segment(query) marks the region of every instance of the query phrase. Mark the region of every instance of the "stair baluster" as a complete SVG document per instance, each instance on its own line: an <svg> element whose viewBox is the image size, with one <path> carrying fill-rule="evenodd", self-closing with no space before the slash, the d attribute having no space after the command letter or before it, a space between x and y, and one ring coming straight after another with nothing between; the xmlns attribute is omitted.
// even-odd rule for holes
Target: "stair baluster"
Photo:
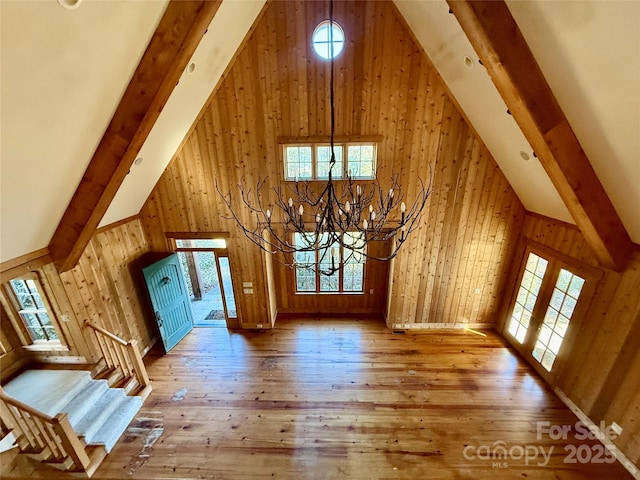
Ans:
<svg viewBox="0 0 640 480"><path fill-rule="evenodd" d="M105 362L107 368L115 370L122 374L123 378L122 383L125 384L134 379L138 386L138 391L136 395L141 396L143 400L148 396L151 390L151 383L138 348L136 340L125 341L112 333L86 320L84 325L89 328L94 332L97 344L99 347L101 355Z"/></svg>
<svg viewBox="0 0 640 480"><path fill-rule="evenodd" d="M9 396L0 387L1 412L3 422L13 431L21 451L32 454L36 454L42 460L62 465L65 470L87 471L91 463L90 459L85 450L84 444L73 430L65 413L52 417L29 406ZM65 462L72 462L72 465L66 465Z"/></svg>

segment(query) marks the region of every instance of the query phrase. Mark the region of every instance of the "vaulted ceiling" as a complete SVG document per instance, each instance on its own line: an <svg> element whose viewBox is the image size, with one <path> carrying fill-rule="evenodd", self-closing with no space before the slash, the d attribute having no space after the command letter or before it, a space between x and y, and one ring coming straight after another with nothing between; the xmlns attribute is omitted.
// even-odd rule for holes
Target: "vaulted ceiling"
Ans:
<svg viewBox="0 0 640 480"><path fill-rule="evenodd" d="M167 7L165 1L131 2L84 1L77 9L67 10L54 1L1 0L0 7L2 55L1 116L1 202L0 261L47 247ZM640 2L611 1L581 2L508 2L509 10L631 239L640 244L640 86ZM445 1L397 0L396 5L471 123L480 135L528 210L569 222L574 219L524 134L492 81L470 41ZM100 223L105 225L137 214L264 6L263 0L224 0L216 13L207 31L141 148L129 154L140 160L133 164Z"/></svg>

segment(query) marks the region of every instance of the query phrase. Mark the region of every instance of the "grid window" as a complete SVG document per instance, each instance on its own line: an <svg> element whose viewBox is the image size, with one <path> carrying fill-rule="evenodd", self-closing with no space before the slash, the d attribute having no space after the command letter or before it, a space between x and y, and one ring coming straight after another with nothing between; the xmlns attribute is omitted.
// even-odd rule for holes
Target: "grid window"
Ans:
<svg viewBox="0 0 640 480"><path fill-rule="evenodd" d="M323 272L327 272L334 268L341 260L339 243L335 242L321 251L317 252L319 269L320 271L320 292L340 292L339 271L334 272L329 275L321 273ZM329 233L324 233L321 237L320 242L321 244L329 241Z"/></svg>
<svg viewBox="0 0 640 480"><path fill-rule="evenodd" d="M226 243L226 239L222 238L217 238L213 239L175 239L177 249L178 248L191 248L204 249L215 248L224 249L227 247Z"/></svg>
<svg viewBox="0 0 640 480"><path fill-rule="evenodd" d="M362 145L349 145L347 153L348 161L348 169L349 175L353 178L375 178L375 146L370 144L364 144Z"/></svg>
<svg viewBox="0 0 640 480"><path fill-rule="evenodd" d="M316 273L314 267L316 263L315 251L300 251L295 253L296 273L296 290L300 292L315 292L317 283L316 280ZM304 248L308 247L314 243L315 234L306 235L299 233L294 233L294 244L299 248Z"/></svg>
<svg viewBox="0 0 640 480"><path fill-rule="evenodd" d="M283 146L285 180L289 181L308 180L323 180L328 178L331 158L331 147L327 144L289 144ZM355 179L376 179L376 143L363 143L355 144L345 143L334 145L335 160L336 162L331 171L333 179L343 179L348 175Z"/></svg>
<svg viewBox="0 0 640 480"><path fill-rule="evenodd" d="M41 294L36 281L33 279L14 279L9 282L10 287L18 306L17 311L33 343L40 342L59 342L59 338Z"/></svg>
<svg viewBox="0 0 640 480"><path fill-rule="evenodd" d="M298 180L311 179L315 176L313 174L312 151L312 146L285 146L286 170L286 178Z"/></svg>
<svg viewBox="0 0 640 480"><path fill-rule="evenodd" d="M542 282L548 263L546 260L530 252L518 292L508 328L508 332L520 343L524 342Z"/></svg>
<svg viewBox="0 0 640 480"><path fill-rule="evenodd" d="M532 355L547 371L551 371L566 333L585 280L565 269L561 269L555 286L542 324L539 331Z"/></svg>
<svg viewBox="0 0 640 480"><path fill-rule="evenodd" d="M317 171L316 178L328 178L331 158L331 147L327 145L317 146ZM343 178L344 165L343 164L343 145L336 145L334 148L335 158L336 162L332 170L332 178Z"/></svg>
<svg viewBox="0 0 640 480"><path fill-rule="evenodd" d="M344 243L352 246L354 250L346 249L345 253L343 273L343 291L362 292L363 290L364 267L365 259L364 252L365 244L362 232L354 232L350 233L345 233Z"/></svg>
<svg viewBox="0 0 640 480"><path fill-rule="evenodd" d="M310 248L310 251L295 252L295 269L296 291L300 293L356 293L363 292L364 286L365 245L360 232L344 233L343 243L354 247L341 247L339 241L319 251L311 250L315 242L315 234L308 234L294 233L294 242L297 248ZM327 242L329 233L324 233L319 243ZM340 265L343 267L329 275L325 273Z"/></svg>

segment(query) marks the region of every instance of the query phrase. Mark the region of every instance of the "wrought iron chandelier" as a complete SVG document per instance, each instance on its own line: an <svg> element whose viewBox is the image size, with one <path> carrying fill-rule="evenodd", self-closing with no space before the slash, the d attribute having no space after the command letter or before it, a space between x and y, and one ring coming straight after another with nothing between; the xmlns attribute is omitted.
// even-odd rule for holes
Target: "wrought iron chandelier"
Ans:
<svg viewBox="0 0 640 480"><path fill-rule="evenodd" d="M280 186L271 188L274 197L262 192L268 178L261 179L257 184L254 191L247 187L243 177L238 187L244 207L255 216L255 224L247 226L233 208L231 194L223 194L216 183L216 188L231 214L230 218L234 219L247 238L267 253L283 255L279 262L292 267L303 267L317 269L322 275L333 275L350 261L362 262L364 258L373 260L388 261L395 257L411 233L419 227L419 219L431 192L431 175L427 186L419 177L416 198L409 206L405 203L397 176L392 177L389 190L383 189L377 181L354 181L349 173L344 180L334 180L333 173L336 163L334 147L335 120L333 32L333 1L329 1L330 92L330 159L327 182L319 188L308 180L295 181L293 186L287 184L288 195L284 194ZM388 251L383 255L373 255L366 246L373 241L390 241Z"/></svg>

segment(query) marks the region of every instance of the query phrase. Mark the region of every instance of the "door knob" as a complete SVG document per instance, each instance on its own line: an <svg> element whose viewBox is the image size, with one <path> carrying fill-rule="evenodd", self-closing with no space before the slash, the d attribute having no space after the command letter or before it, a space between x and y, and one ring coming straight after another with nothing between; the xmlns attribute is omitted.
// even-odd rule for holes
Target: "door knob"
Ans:
<svg viewBox="0 0 640 480"><path fill-rule="evenodd" d="M159 311L156 311L155 314L157 323L159 327L162 327L163 325L163 321L162 319Z"/></svg>

